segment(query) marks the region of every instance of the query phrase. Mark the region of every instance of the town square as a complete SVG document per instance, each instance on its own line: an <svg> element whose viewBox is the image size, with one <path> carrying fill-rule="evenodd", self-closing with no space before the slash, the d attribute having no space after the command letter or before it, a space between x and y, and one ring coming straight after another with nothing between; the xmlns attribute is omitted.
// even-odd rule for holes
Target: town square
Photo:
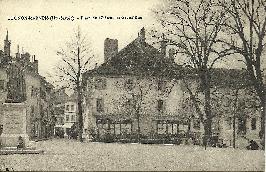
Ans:
<svg viewBox="0 0 266 172"><path fill-rule="evenodd" d="M12 1L2 0L0 6L4 12L0 14L0 60L0 171L265 171L265 140L266 78L265 40L266 30L266 0L196 0L192 1L182 0L171 0L123 1L119 0L103 1L50 1L42 0L36 4L34 0L24 1Z"/></svg>

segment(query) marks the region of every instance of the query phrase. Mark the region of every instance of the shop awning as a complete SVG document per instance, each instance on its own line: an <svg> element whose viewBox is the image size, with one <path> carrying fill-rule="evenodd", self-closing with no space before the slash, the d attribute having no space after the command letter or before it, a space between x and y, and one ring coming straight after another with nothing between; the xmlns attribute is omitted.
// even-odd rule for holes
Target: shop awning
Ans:
<svg viewBox="0 0 266 172"><path fill-rule="evenodd" d="M66 123L61 127L64 128L71 128L74 123Z"/></svg>

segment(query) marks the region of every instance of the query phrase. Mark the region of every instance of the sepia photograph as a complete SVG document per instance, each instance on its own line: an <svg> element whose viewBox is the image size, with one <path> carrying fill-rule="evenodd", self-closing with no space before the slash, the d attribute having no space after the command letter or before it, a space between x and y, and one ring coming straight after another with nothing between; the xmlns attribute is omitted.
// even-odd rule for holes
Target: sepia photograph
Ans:
<svg viewBox="0 0 266 172"><path fill-rule="evenodd" d="M265 171L265 125L266 103L266 0L46 0L0 0L0 171Z"/></svg>

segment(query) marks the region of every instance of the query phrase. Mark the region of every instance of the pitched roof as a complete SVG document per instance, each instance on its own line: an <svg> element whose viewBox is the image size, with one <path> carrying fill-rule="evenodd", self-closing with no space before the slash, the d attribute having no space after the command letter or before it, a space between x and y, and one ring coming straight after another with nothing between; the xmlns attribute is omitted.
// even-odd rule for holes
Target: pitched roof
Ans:
<svg viewBox="0 0 266 172"><path fill-rule="evenodd" d="M197 70L194 68L188 66L186 67L176 64L172 59L164 57L160 51L147 43L138 37L121 50L114 56L108 61L103 63L102 65L96 68L85 73L87 75L99 75L108 76L112 75L119 76L123 75L146 76L153 76L173 79L174 78L177 79L185 77L197 78ZM211 81L211 86L232 87L237 87L243 85L250 85L248 75L245 71L237 69L214 68L210 71L212 76Z"/></svg>
<svg viewBox="0 0 266 172"><path fill-rule="evenodd" d="M104 63L100 66L88 72L88 74L105 75L125 75L148 76L156 76L173 77L177 75L182 67L178 65L169 59L164 57L157 49L145 42L141 42L141 40L137 38L120 51L108 61Z"/></svg>
<svg viewBox="0 0 266 172"><path fill-rule="evenodd" d="M211 80L211 84L215 86L236 88L247 87L248 87L252 86L252 84L248 74L247 71L238 69L234 69L218 68L213 68L210 73L212 77Z"/></svg>

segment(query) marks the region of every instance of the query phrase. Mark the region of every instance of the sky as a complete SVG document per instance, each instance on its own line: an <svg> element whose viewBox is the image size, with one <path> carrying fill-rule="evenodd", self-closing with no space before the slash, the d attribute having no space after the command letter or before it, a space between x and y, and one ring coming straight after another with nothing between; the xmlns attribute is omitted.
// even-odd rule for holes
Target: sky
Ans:
<svg viewBox="0 0 266 172"><path fill-rule="evenodd" d="M11 40L11 54L14 55L17 51L17 44L20 48L20 51L28 52L32 55L36 55L36 59L39 60L39 73L47 78L49 82L49 77L53 76L53 70L59 61L60 57L55 54L73 35L73 31L79 27L81 28L82 33L86 34L97 57L96 61L100 63L99 64L103 62L103 45L105 38L109 38L118 39L119 50L120 50L137 37L141 28L144 27L148 30L153 27L158 25L151 10L161 5L162 0L79 0L75 1L69 0L14 0L10 1L6 0L0 0L0 49L3 49L4 39L5 39L7 28L9 33L9 40ZM26 20L8 20L9 18L23 16L47 16L68 17L71 16L77 17L84 16L90 17L95 16L111 16L115 18L121 16L129 17L134 16L142 17L142 19L135 20L129 19L114 20L102 19L96 19L68 21L58 21ZM242 68L236 58L235 60L230 60L224 63L217 63L216 67ZM177 57L176 61L177 61L183 57ZM262 66L266 66L265 61L264 61Z"/></svg>
<svg viewBox="0 0 266 172"><path fill-rule="evenodd" d="M119 49L121 49L137 37L139 30L143 27L147 28L152 25L155 21L152 16L150 9L154 8L154 6L158 4L158 0L81 0L77 1L65 0L16 0L10 1L4 0L0 0L0 49L3 49L4 40L6 35L6 31L8 28L9 36L9 40L11 40L11 54L14 55L17 51L17 45L19 45L20 51L28 52L32 55L36 55L36 59L39 60L39 71L41 75L46 76L52 73L54 67L60 58L56 54L56 52L59 48L64 46L65 42L69 40L73 34L73 30L79 26L84 34L88 34L88 39L92 44L93 49L98 58L99 62L103 62L103 47L104 39L108 37L111 38L118 39ZM142 17L142 19L134 20L130 19L126 20L115 20L99 19L83 21L43 21L39 20L37 21L9 20L7 19L16 16L47 16L66 16L64 17L72 16L76 17L83 16L110 16L114 17L125 16L127 17L132 16Z"/></svg>

